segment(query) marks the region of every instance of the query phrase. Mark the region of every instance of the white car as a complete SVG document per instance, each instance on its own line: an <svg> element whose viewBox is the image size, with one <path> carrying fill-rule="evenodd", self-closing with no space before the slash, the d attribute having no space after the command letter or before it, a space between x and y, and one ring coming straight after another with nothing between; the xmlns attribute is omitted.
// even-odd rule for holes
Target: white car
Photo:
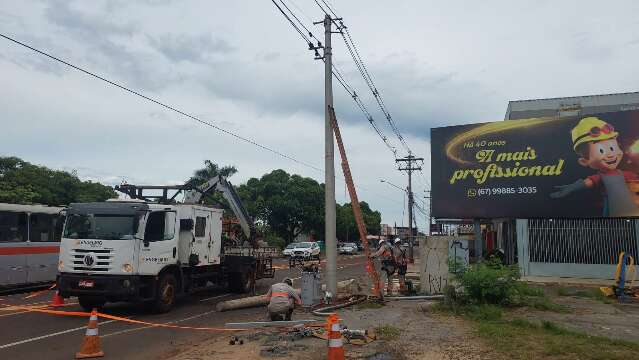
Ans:
<svg viewBox="0 0 639 360"><path fill-rule="evenodd" d="M357 253L358 252L358 248L356 244L354 243L342 243L338 248L338 252L341 254L347 254L352 255Z"/></svg>
<svg viewBox="0 0 639 360"><path fill-rule="evenodd" d="M290 244L286 246L282 253L285 257L289 257L293 255L294 247L295 249L295 244Z"/></svg>
<svg viewBox="0 0 639 360"><path fill-rule="evenodd" d="M292 253L292 257L308 259L319 259L321 251L319 245L315 242L302 242L300 243L291 244L295 246L294 247Z"/></svg>

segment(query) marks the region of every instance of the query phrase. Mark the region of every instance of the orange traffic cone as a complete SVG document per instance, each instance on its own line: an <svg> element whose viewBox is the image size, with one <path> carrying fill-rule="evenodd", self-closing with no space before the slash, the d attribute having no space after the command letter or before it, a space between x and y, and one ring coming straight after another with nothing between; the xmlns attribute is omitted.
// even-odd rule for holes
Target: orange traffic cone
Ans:
<svg viewBox="0 0 639 360"><path fill-rule="evenodd" d="M50 306L55 307L60 307L65 305L64 300L65 299L61 296L60 295L58 290L56 290L53 296Z"/></svg>
<svg viewBox="0 0 639 360"><path fill-rule="evenodd" d="M343 342L341 333L341 329L338 316L335 314L331 314L327 319L328 346L328 360L345 360L345 356L343 346Z"/></svg>
<svg viewBox="0 0 639 360"><path fill-rule="evenodd" d="M79 359L101 357L105 354L101 351L100 340L98 334L98 319L97 310L93 309L90 316L89 323L87 327L85 337L80 351L76 353L75 358Z"/></svg>

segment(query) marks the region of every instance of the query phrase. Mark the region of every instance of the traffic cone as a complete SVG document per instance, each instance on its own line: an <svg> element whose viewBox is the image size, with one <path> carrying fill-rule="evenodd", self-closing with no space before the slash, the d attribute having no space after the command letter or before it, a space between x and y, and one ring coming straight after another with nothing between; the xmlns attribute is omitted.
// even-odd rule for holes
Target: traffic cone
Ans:
<svg viewBox="0 0 639 360"><path fill-rule="evenodd" d="M76 353L75 358L79 359L101 357L105 355L101 349L100 340L98 334L98 320L97 309L94 308L91 313L88 326L87 327L84 340L80 351Z"/></svg>
<svg viewBox="0 0 639 360"><path fill-rule="evenodd" d="M328 360L345 360L345 356L343 346L343 342L341 333L341 329L338 316L335 314L331 314L327 319L328 346Z"/></svg>
<svg viewBox="0 0 639 360"><path fill-rule="evenodd" d="M50 306L55 307L60 307L65 305L64 300L65 299L61 296L60 295L58 290L56 290L53 296Z"/></svg>

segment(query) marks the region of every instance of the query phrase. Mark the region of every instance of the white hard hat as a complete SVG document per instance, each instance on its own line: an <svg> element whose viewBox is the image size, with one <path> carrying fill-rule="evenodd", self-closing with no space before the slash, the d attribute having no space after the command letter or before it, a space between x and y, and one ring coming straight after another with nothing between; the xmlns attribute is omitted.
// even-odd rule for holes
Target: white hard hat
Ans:
<svg viewBox="0 0 639 360"><path fill-rule="evenodd" d="M394 242L395 244L402 241L401 240L399 237L395 239Z"/></svg>

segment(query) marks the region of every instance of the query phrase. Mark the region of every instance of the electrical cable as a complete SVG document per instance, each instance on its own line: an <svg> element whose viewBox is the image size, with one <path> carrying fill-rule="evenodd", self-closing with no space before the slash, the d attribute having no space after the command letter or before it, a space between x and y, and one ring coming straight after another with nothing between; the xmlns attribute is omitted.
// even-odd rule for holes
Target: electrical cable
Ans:
<svg viewBox="0 0 639 360"><path fill-rule="evenodd" d="M273 4L277 7L282 14L290 23L294 28L300 35L302 37L306 44L312 44L311 42L306 36L297 26L291 19L277 3L275 0L271 0Z"/></svg>
<svg viewBox="0 0 639 360"><path fill-rule="evenodd" d="M174 107L166 104L160 101L147 96L139 92L117 83L97 74L70 63L55 56L26 44L4 34L0 33L0 37L31 50L83 73L93 77L150 102L154 103L179 114L189 118L199 123L210 127L244 142L251 144L257 147L304 166L320 172L325 172L317 167L259 143L255 141L232 132L207 121L198 118Z"/></svg>

